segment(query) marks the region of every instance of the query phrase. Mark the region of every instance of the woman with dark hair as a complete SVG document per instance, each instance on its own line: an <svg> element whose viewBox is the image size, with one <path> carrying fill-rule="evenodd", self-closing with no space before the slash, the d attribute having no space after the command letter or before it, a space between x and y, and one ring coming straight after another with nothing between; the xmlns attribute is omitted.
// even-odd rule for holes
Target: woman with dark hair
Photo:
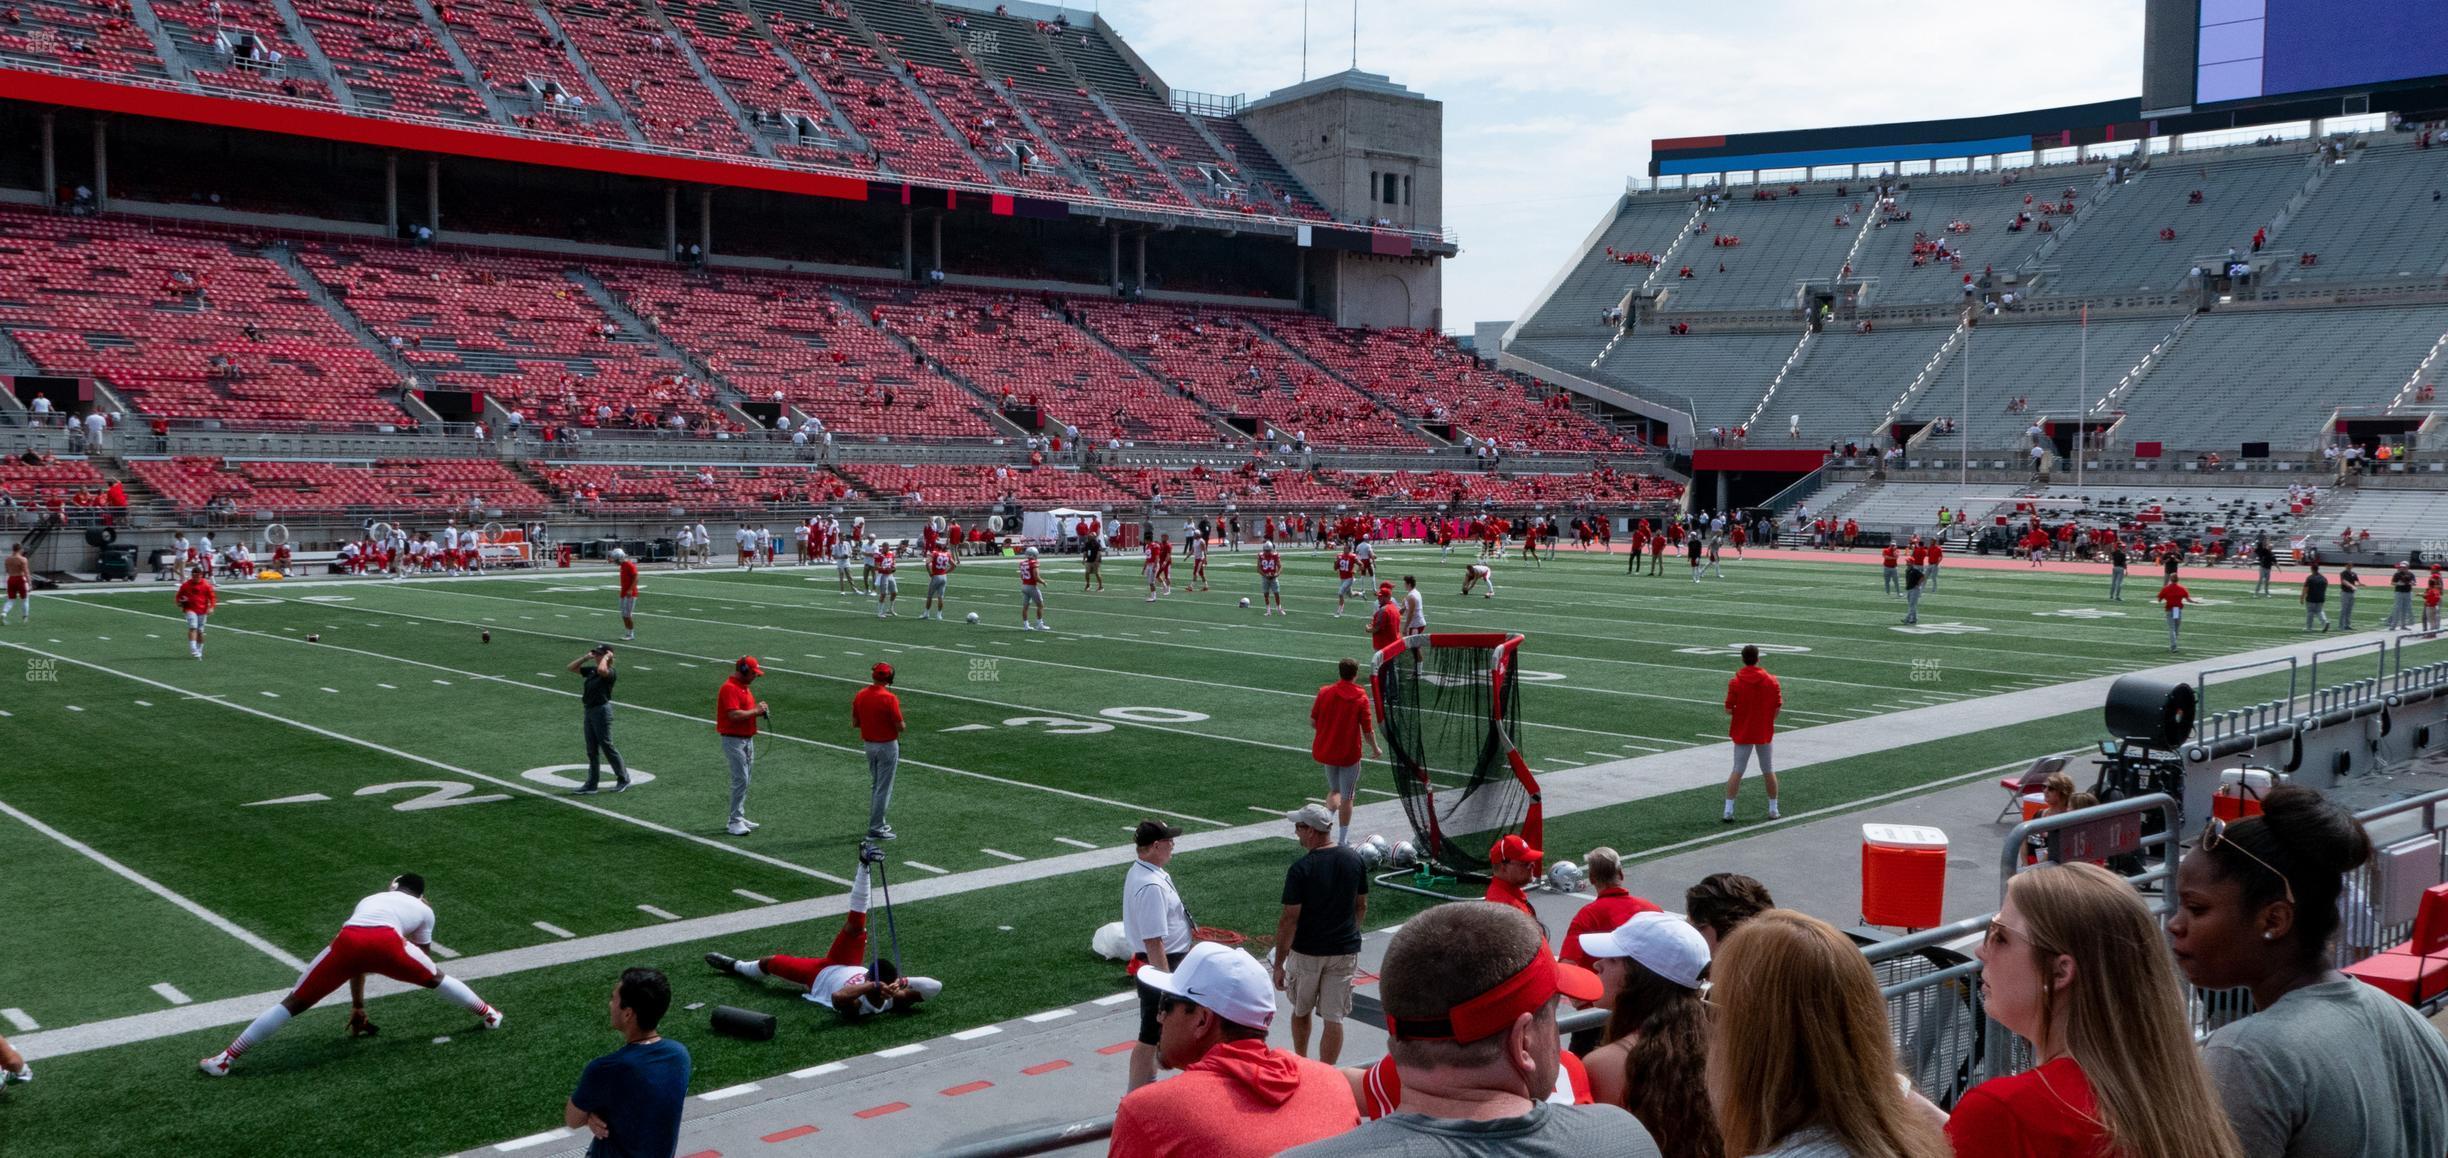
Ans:
<svg viewBox="0 0 2448 1158"><path fill-rule="evenodd" d="M2371 839L2352 816L2313 790L2286 785L2267 794L2261 815L2229 824L2213 819L2178 869L2177 906L2166 927L2177 964L2198 989L2250 988L2256 1012L2213 1033L2203 1049L2208 1071L2248 1158L2435 1158L2448 1153L2448 1042L2401 1001L2335 970L2329 945L2338 928L2343 878L2372 856Z"/></svg>
<svg viewBox="0 0 2448 1158"><path fill-rule="evenodd" d="M1702 934L1712 953L1740 925L1760 913L1775 907L1775 903L1764 885L1751 877L1735 873L1717 873L1704 878L1686 891L1685 904L1686 919Z"/></svg>
<svg viewBox="0 0 2448 1158"><path fill-rule="evenodd" d="M1611 931L1580 934L1577 947L1588 956L1613 1001L1603 1043L1584 1057L1591 1095L1595 1101L1625 1107L1650 1131L1666 1158L1724 1158L1707 1085L1708 1023L1702 989L1711 954L1700 933L1687 922L1659 912L1644 912Z"/></svg>

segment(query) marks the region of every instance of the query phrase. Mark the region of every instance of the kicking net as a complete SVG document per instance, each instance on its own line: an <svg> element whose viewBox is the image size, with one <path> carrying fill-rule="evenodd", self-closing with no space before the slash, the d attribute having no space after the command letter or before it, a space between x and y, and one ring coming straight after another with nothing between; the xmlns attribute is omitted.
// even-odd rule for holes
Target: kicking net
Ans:
<svg viewBox="0 0 2448 1158"><path fill-rule="evenodd" d="M1503 835L1518 833L1535 848L1541 846L1543 822L1537 783L1518 749L1519 705L1518 634L1417 634L1384 648L1375 658L1372 679L1385 746L1394 770L1394 781L1424 860L1458 873L1485 874L1489 847Z"/></svg>

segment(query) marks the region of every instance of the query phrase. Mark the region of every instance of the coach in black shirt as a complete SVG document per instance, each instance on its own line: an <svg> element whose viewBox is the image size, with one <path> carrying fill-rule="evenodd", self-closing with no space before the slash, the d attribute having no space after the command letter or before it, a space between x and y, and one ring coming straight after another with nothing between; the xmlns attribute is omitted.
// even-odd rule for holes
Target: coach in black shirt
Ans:
<svg viewBox="0 0 2448 1158"><path fill-rule="evenodd" d="M1289 994L1293 1052L1307 1058L1312 1013L1324 1021L1317 1060L1333 1065L1339 1056L1343 1034L1342 1021L1350 1012L1369 883L1364 863L1356 851L1332 841L1335 816L1320 805L1312 804L1287 815L1306 854L1289 868L1282 896L1283 909L1276 934L1273 967L1275 985Z"/></svg>
<svg viewBox="0 0 2448 1158"><path fill-rule="evenodd" d="M612 713L611 698L617 678L613 649L607 644L600 644L570 663L566 669L582 677L583 732L590 773L584 785L575 790L576 794L592 794L598 791L602 763L608 759L616 778L615 792L625 791L631 783L622 757L611 739Z"/></svg>

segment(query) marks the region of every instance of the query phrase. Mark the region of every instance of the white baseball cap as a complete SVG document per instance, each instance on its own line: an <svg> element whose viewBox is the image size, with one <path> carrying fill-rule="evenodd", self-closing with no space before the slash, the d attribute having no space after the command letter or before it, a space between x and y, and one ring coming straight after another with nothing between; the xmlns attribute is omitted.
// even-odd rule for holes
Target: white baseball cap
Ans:
<svg viewBox="0 0 2448 1158"><path fill-rule="evenodd" d="M1705 939L1687 921L1662 912L1642 912L1611 932L1581 934L1579 942L1581 950L1594 958L1629 958L1664 978L1686 988L1697 989L1711 958Z"/></svg>
<svg viewBox="0 0 2448 1158"><path fill-rule="evenodd" d="M1269 970L1246 951L1213 942L1199 942L1188 952L1178 969L1168 971L1142 967L1136 979L1166 994L1194 1003L1235 1024L1254 1029L1268 1029L1275 1014L1274 990Z"/></svg>

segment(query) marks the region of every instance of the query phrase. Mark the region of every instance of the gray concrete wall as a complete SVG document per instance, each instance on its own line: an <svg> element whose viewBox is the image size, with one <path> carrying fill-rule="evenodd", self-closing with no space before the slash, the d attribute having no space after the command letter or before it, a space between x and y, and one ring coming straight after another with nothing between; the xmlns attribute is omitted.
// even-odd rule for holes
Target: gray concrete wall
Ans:
<svg viewBox="0 0 2448 1158"><path fill-rule="evenodd" d="M1323 314L1342 327L1399 327L1441 329L1441 262L1431 258L1396 257L1312 250L1308 264L1309 296Z"/></svg>
<svg viewBox="0 0 2448 1158"><path fill-rule="evenodd" d="M1343 85L1328 85L1320 90L1286 98L1273 97L1252 106L1242 117L1244 125L1343 222L1384 218L1400 226L1434 230L1442 228L1442 103L1414 95ZM1391 174L1408 185L1408 203L1385 204L1384 177ZM1397 202L1405 200L1399 187Z"/></svg>

